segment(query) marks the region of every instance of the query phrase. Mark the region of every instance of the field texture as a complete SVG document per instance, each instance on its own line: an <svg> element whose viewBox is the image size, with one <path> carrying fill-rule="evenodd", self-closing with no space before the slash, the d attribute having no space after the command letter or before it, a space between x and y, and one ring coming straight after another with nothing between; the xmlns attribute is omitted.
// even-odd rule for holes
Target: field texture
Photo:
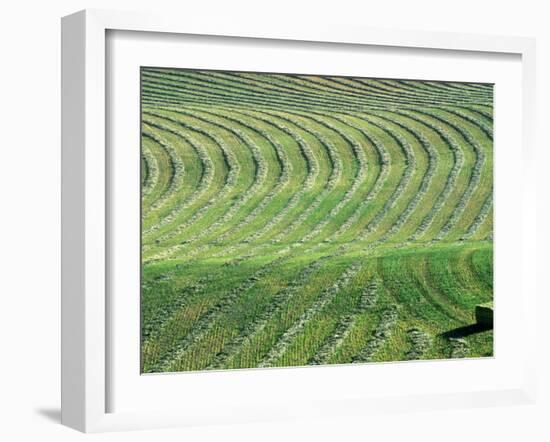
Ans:
<svg viewBox="0 0 550 442"><path fill-rule="evenodd" d="M493 299L493 170L493 85L420 81L142 68L142 371L146 373L179 371L492 356L494 332L475 326L474 307Z"/></svg>

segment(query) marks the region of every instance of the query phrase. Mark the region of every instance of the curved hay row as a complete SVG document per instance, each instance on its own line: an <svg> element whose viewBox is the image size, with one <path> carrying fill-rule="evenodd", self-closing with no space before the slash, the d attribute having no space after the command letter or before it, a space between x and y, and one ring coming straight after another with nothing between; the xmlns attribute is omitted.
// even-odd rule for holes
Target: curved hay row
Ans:
<svg viewBox="0 0 550 442"><path fill-rule="evenodd" d="M198 74L186 72L184 76L172 73L157 74L157 79L146 84L145 89L146 97L149 92L154 94L155 90L165 90L165 95L184 97L191 93L214 97L222 95L226 97L255 98L261 98L273 88L273 80L267 81L263 78L250 80L243 77L244 74L212 73L204 72ZM304 87L302 83L297 86L296 82L303 81L293 76L284 76L286 84L292 83L294 87L287 91L276 90L276 94L268 94L269 101L287 100L287 103L302 104L312 98L316 103L320 100L330 107L334 107L334 98L339 103L349 107L349 100L338 99L341 92L336 89L327 93L335 95L330 102L316 94L311 92L312 86ZM364 106L381 105L386 106L396 104L403 105L403 99L380 102L370 99L355 101L356 105ZM183 93L176 87L172 86L177 85L186 85L191 86ZM414 101L408 104L431 104L429 103L419 103ZM461 104L446 101L442 104ZM268 77L274 79L274 75ZM226 78L220 79L221 75ZM217 76L213 79L209 77Z"/></svg>
<svg viewBox="0 0 550 442"><path fill-rule="evenodd" d="M254 124L255 119L243 120L245 119L238 119L223 112L218 108L215 115L220 115L225 119L235 124L239 124L263 137L273 148L274 154L280 170L277 181L250 213L235 226L229 229L218 237L218 242L225 240L235 231L239 232L253 220L260 216L269 203L280 194L288 187L290 179L290 175L294 169L285 149L279 141L273 136L258 126ZM205 112L202 108L200 112Z"/></svg>
<svg viewBox="0 0 550 442"><path fill-rule="evenodd" d="M142 139L141 143L142 149L142 166L147 170L142 172L142 178L146 174L146 180L142 185L142 196L143 194L142 205L143 209L147 208L161 197L168 189L173 178L173 167L169 156L162 146L158 144L155 140L142 133Z"/></svg>
<svg viewBox="0 0 550 442"><path fill-rule="evenodd" d="M309 202L309 207L316 207L326 194L330 192L339 181L342 175L342 162L338 154L338 150L326 136L295 118L291 118L289 114L284 115L267 113L264 110L261 114L266 116L261 117L273 122L282 130L294 137L303 147L307 146L304 140L294 128L298 128L314 138L325 150L330 161L330 174L327 181L323 183L315 182L319 172L319 162L312 156L308 162L309 168L308 180L302 186L292 197L288 204L265 224L262 228L246 239L241 248L245 248L246 244L259 239L277 226L301 201L303 196L307 193L314 195L316 192L314 188L323 189L315 198L313 201ZM247 253L254 253L262 246L261 244ZM279 119L284 123L278 123ZM260 112L255 111L255 115ZM296 219L300 219L300 214Z"/></svg>
<svg viewBox="0 0 550 442"><path fill-rule="evenodd" d="M387 128L389 127L386 123L375 120L370 116L364 118L371 124L385 131L402 150L405 158L405 168L398 185L394 190L391 196L385 202L383 207L367 225L359 236L361 240L369 238L377 228L384 218L388 218L388 213L395 207L400 198L402 198L408 188L414 173L416 165L416 160L411 146L407 140L400 134Z"/></svg>
<svg viewBox="0 0 550 442"><path fill-rule="evenodd" d="M417 228L408 239L414 241L423 235L431 225L435 217L441 210L444 204L448 203L450 194L454 190L458 176L464 164L464 153L459 143L440 125L434 123L429 120L420 118L410 111L395 111L400 114L412 119L437 133L441 138L452 153L454 159L452 168L448 175L443 189L436 199L432 208L424 217Z"/></svg>
<svg viewBox="0 0 550 442"><path fill-rule="evenodd" d="M368 166L366 156L362 144L351 135L336 126L327 119L321 119L311 114L309 118L321 125L339 134L347 143L351 147L358 165L353 181L352 186L348 188L342 198L331 209L324 217L309 233L301 238L298 242L306 242L317 236L326 225L337 216L342 209L348 204L357 193L360 188L364 184L367 177Z"/></svg>
<svg viewBox="0 0 550 442"><path fill-rule="evenodd" d="M174 207L190 202L199 197L201 190L210 185L214 166L207 164L210 159L200 160L194 147L182 138L177 138L175 135L157 128L152 125L150 129L158 135L162 135L173 145L178 148L180 159L185 165L185 172L178 186L177 190L161 196L157 190L147 194L143 194L142 203L142 228L144 232L148 231L165 216L174 210ZM158 177L160 185L167 180L171 180L175 178L173 173L166 173L172 171L172 167L166 165L171 163L160 146L154 150L154 156L160 171ZM145 133L142 137L142 148L146 150L148 142L155 143ZM154 149L153 143L150 147Z"/></svg>
<svg viewBox="0 0 550 442"><path fill-rule="evenodd" d="M417 91L426 91L431 93L463 97L471 97L475 103L485 102L485 100L489 101L492 96L492 91L483 91L479 93L475 92L469 94L465 94L464 91L461 92L453 90L453 88L446 87L440 82L433 82L423 81L419 82L412 80L384 80L384 82L396 84L405 89Z"/></svg>
<svg viewBox="0 0 550 442"><path fill-rule="evenodd" d="M166 225L174 221L180 213L192 205L210 191L215 179L215 175L216 169L211 158L206 149L187 132L178 131L170 127L158 125L155 121L148 119L144 115L143 122L156 129L157 135L161 131L166 131L181 138L193 146L200 160L202 167L202 171L199 183L191 194L186 197L183 197L178 201L171 205L169 212L162 217L157 223L142 231L143 240L147 241L149 236ZM162 199L152 206L149 209L145 214L159 209L166 204L167 199Z"/></svg>
<svg viewBox="0 0 550 442"><path fill-rule="evenodd" d="M475 219L470 225L466 233L462 235L461 240L465 240L471 238L480 228L480 227L485 221L492 213L493 205L493 193L491 192L487 197Z"/></svg>
<svg viewBox="0 0 550 442"><path fill-rule="evenodd" d="M281 250L279 253L288 253L291 251L296 251L295 248L300 246L303 242L299 242L292 244L292 247L287 247ZM250 258L254 256L254 252L258 252L257 251L259 247L255 249L252 249L254 250L248 252L243 258ZM388 158L384 150L380 147L380 143L377 144L379 145L378 149L384 156L384 158ZM303 252L305 253L309 251L314 251L315 247L307 249ZM338 249L337 254L341 254L344 250L339 250ZM362 131L364 129L358 128L358 131ZM390 163L386 160L386 164Z"/></svg>
<svg viewBox="0 0 550 442"><path fill-rule="evenodd" d="M391 117L386 114L381 115L377 113L378 117L390 122L411 134L416 138L418 144L422 146L426 153L428 161L428 166L423 175L419 186L413 197L408 203L397 219L392 225L378 240L379 242L387 240L395 235L409 219L420 203L426 196L432 185L432 180L435 174L438 165L439 155L436 149L432 145L423 133L408 125L403 121Z"/></svg>
<svg viewBox="0 0 550 442"><path fill-rule="evenodd" d="M283 87L289 92L302 95L307 94L314 94L317 99L321 91L323 96L331 97L332 101L336 98L338 103L343 103L342 96L346 96L346 100L347 104L352 103L364 105L365 103L389 106L396 104L402 105L405 104L414 105L419 104L423 105L430 104L459 104L453 101L453 97L438 95L433 95L419 99L418 95L414 95L404 96L402 89L398 94L389 92L380 88L372 87L377 80L369 80L371 89L369 94L359 93L351 88L347 87L343 87L343 83L336 81L340 77L333 77L290 75L272 75L260 77L243 74L232 74L234 82L241 82L244 75L251 82L270 88L276 86ZM365 79L356 79L352 78L356 85L361 81L365 81Z"/></svg>
<svg viewBox="0 0 550 442"><path fill-rule="evenodd" d="M272 116L269 117L258 111L250 112L242 111L240 114L244 116L251 116L267 124L271 125L292 138L292 139L298 146L306 165L305 170L305 179L297 186L300 189L290 197L279 211L258 229L244 238L240 246L236 246L228 250L233 252L237 249L243 249L250 248L249 244L256 241L276 227L301 201L302 197L314 187L320 187L322 183L316 182L319 175L319 159L315 156L313 148L300 134L295 128L289 125L286 119L279 117L275 118ZM326 184L328 186L332 180L339 176L340 170L336 169L334 161L338 164L335 151L331 151L332 145L328 145L326 141L310 131L305 131L315 139L317 143L325 149L329 155L331 167L330 175Z"/></svg>
<svg viewBox="0 0 550 442"><path fill-rule="evenodd" d="M401 81L395 80L383 80L354 78L352 80L355 86L359 88L367 87L382 91L387 94L391 94L397 106L406 105L416 105L424 107L441 106L459 106L463 105L468 106L474 103L480 103L479 98L469 98L462 94L458 95L447 92L438 91L416 82L413 84L406 84ZM412 100L402 102L400 97L405 96L411 97Z"/></svg>
<svg viewBox="0 0 550 442"><path fill-rule="evenodd" d="M311 116L307 116L300 114L287 114L289 121L320 139L323 145L327 147L327 151L333 165L334 174L330 178L323 190L308 207L287 226L284 231L280 232L272 241L279 242L297 228L303 225L311 225L312 223L309 219L310 215L319 213L319 209L326 199L334 190L337 185L342 185L339 183L341 176L352 175L351 182L351 186L342 189L346 192L340 202L344 201L349 194L353 194L362 183L364 178L364 167L366 167L361 147L358 148L356 141L351 138L346 134L332 126ZM333 143L328 140L320 131L321 129L332 135L337 134L344 141L343 145L352 152L355 164L357 164L356 170L351 174L346 174L341 160ZM307 240L307 235L298 240L299 243ZM318 125L318 129L312 128L311 121ZM331 210L340 210L336 206Z"/></svg>
<svg viewBox="0 0 550 442"><path fill-rule="evenodd" d="M454 123L450 122L427 110L415 110L413 111L401 111L407 115L417 119L437 132L445 141L455 156L455 167L448 179L444 193L437 200L433 211L429 213L420 225L418 231L413 234L414 239L437 241L443 240L445 234L444 229L450 231L463 210L458 206L468 201L471 194L477 186L476 170L482 170L484 153L480 153L478 149L467 141Z"/></svg>
<svg viewBox="0 0 550 442"><path fill-rule="evenodd" d="M386 135L391 137L395 140L396 139L395 135L393 135L391 131L386 128L379 125L378 124L377 128L386 134ZM303 240L299 240L298 242L292 245L292 249L297 247L304 242ZM396 143L396 146L399 146L399 143ZM338 252L340 253L343 251L341 250ZM402 146L401 145L401 150L403 150ZM288 250L284 250L285 253ZM412 155L411 151L409 153ZM339 209L342 207L338 207ZM320 195L323 196L325 195Z"/></svg>
<svg viewBox="0 0 550 442"><path fill-rule="evenodd" d="M206 78L196 81L185 77L185 80L179 79L175 82L167 80L143 86L144 99L158 99L167 103L177 104L200 98L203 104L208 98L213 103L225 104L231 101L242 104L247 103L254 105L262 105L269 108L274 104L288 108L288 106L301 106L306 105L315 106L320 104L329 107L334 105L334 101L317 95L297 94L286 94L274 93L267 96L265 88L259 88L255 91L248 87L238 91L235 86L231 87L222 85L218 82L210 81ZM344 100L336 99L336 103L345 104ZM356 106L363 106L363 103L355 103ZM186 89L180 86L193 86Z"/></svg>
<svg viewBox="0 0 550 442"><path fill-rule="evenodd" d="M279 119L283 122L281 128L286 131L293 132L293 126L298 128L316 139L325 150L328 156L331 167L331 171L325 184L323 189L315 199L310 203L309 208L299 214L292 222L296 224L301 223L311 207L317 207L326 194L332 190L340 180L342 176L343 163L340 157L339 150L329 137L309 125L305 124L298 118L289 113L284 114L262 111L261 113L270 119L275 118ZM272 220L269 227L263 232L258 232L260 235L254 235L253 239L259 238L268 230L274 227L293 208L298 204L305 193L313 190L314 179L306 181L301 189L294 193L291 204L286 207L284 211L279 212ZM317 176L319 172L319 163L308 162L310 172L314 170ZM283 231L281 236L276 236L272 239L276 242L284 235ZM300 143L305 144L304 140L301 138ZM298 133L294 132L295 136L299 137Z"/></svg>
<svg viewBox="0 0 550 442"><path fill-rule="evenodd" d="M342 115L333 115L332 118L354 129L363 135L368 142L373 145L378 157L379 171L374 184L365 197L356 208L354 212L340 227L334 234L327 238L329 242L349 231L352 225L356 223L361 217L366 209L378 195L385 183L390 171L390 155L380 140L375 137L364 128Z"/></svg>
<svg viewBox="0 0 550 442"><path fill-rule="evenodd" d="M185 245L187 246L210 234L217 229L225 226L236 214L251 198L255 197L257 192L261 190L267 178L268 170L268 165L260 150L246 133L227 124L212 121L212 119L205 118L192 112L186 111L184 112L180 111L179 115L189 115L198 120L203 121L217 128L222 128L230 132L245 145L250 149L255 166L256 173L250 186L242 193L238 197L233 199L230 206L221 217L216 218L214 222L210 223L206 228L202 228L196 235L185 237ZM187 247L183 246L175 246L170 249L170 253L176 253ZM194 247L192 254L199 253L200 248ZM220 195L213 201L220 203ZM173 238L178 234L174 234L166 238ZM186 256L191 256L191 252L186 252Z"/></svg>
<svg viewBox="0 0 550 442"><path fill-rule="evenodd" d="M169 175L169 181L168 185L149 208L149 211L158 209L168 202L176 193L178 189L182 184L184 172L184 162L180 159L176 150L162 135L152 130L151 125L143 124L142 133L142 137L153 141L163 149L167 154L169 163L168 167L170 171Z"/></svg>
<svg viewBox="0 0 550 442"><path fill-rule="evenodd" d="M392 156L396 157L392 160L387 161L389 174L394 182L385 191L388 196L380 199L386 203L376 210L372 211L370 220L357 233L353 242L345 244L339 247L339 254L348 251L364 241L370 242L369 249L375 246L379 241L371 239L371 233L379 234L378 226L385 220L390 223L392 218L401 216L401 209L396 202L402 197L406 188L411 185L411 181L420 181L424 175L427 169L422 172L419 177L413 177L416 167L415 151L405 137L397 130L382 121L373 120L374 115L361 114L361 118L355 116L356 122L354 126L361 130L357 123L363 124L367 123L378 130L394 144L396 148ZM361 209L368 207L373 201L368 200L359 205ZM397 166L402 163L402 172L396 172ZM320 244L311 250L319 249ZM393 164L393 173L389 173ZM375 143L380 144L380 142L373 139ZM350 115L345 121L350 121ZM359 215L352 215L353 219ZM341 228L338 233L343 234ZM389 180L384 183L389 185ZM381 189L375 189L377 193Z"/></svg>
<svg viewBox="0 0 550 442"><path fill-rule="evenodd" d="M391 236L401 228L427 191L435 169L435 165L429 156L430 150L420 138L404 124L394 121L390 118L384 117L374 113L369 116L377 118L377 124L371 119L369 120L387 132L401 147L405 154L405 160L408 168L403 175L409 181L405 186L402 180L387 203L360 235L359 239L367 239L369 243L367 248L371 249ZM418 190L414 192L407 192L415 194L407 201L403 202L399 200L407 186L418 186ZM428 157L427 167L418 168L416 158L421 158L422 154ZM383 219L387 219L387 227L380 227ZM350 245L342 246L340 250L349 249ZM416 170L422 170L419 174L412 175ZM406 137L409 137L414 144L410 144ZM372 231L376 231L374 236L369 235ZM419 151L415 156L414 149Z"/></svg>
<svg viewBox="0 0 550 442"><path fill-rule="evenodd" d="M158 161L151 149L143 139L142 150L142 156L144 172L142 174L142 193L144 200L150 195L159 184L159 166Z"/></svg>
<svg viewBox="0 0 550 442"><path fill-rule="evenodd" d="M303 126L287 115L271 114L271 117L279 118L284 122L281 124L276 124L278 128L284 131L290 135L306 149L306 142L297 132L293 131L292 127L284 124L289 123L305 130ZM311 193L314 189L313 183L317 179L319 168L320 170L318 159L313 155L308 155L308 167L310 172L308 180L304 186L304 194L306 191ZM266 225L263 230L256 232L255 235L259 236L267 231L271 228L287 214L284 211L289 211L299 202L299 198L295 195L294 201L288 204L272 221L272 225ZM302 215L295 217L293 223L301 219ZM245 228L247 225L241 224L240 228ZM250 239L246 238L244 242L250 242ZM319 140L321 145L324 145L323 140ZM316 206L313 204L309 204L310 208ZM317 182L316 186L320 186L322 183ZM327 186L331 186L330 179ZM273 118L269 119L273 124ZM318 137L320 135L316 134L314 135ZM297 195L301 197L303 195L299 194Z"/></svg>
<svg viewBox="0 0 550 442"><path fill-rule="evenodd" d="M221 190L218 194L215 200L209 200L212 203L217 200L222 200L226 195L232 191L232 188L242 174L240 174L241 166L234 152L237 149L229 143L215 131L208 130L188 120L185 121L175 117L161 113L152 111L145 111L145 118L150 115L160 118L164 120L160 127L170 127L165 125L167 122L174 125L178 129L171 129L177 134L183 134L185 130L191 130L204 136L214 143L221 153L225 164L228 170L224 184ZM178 227L160 238L161 242L176 235L178 230L183 229L183 223L179 220ZM257 168L254 166L254 176L257 172ZM198 217L196 211L192 217ZM201 206L201 210L205 208L205 206Z"/></svg>
<svg viewBox="0 0 550 442"><path fill-rule="evenodd" d="M482 170L486 164L486 154L485 150L472 135L469 130L449 120L446 120L447 124L452 127L463 136L467 143L473 147L476 155L476 159L468 186L457 205L451 216L447 222L436 236L435 239L440 240L450 233L451 230L459 220L464 213L466 208L478 186L482 176ZM425 110L421 112L435 117L434 112Z"/></svg>
<svg viewBox="0 0 550 442"><path fill-rule="evenodd" d="M271 97L271 99L266 100L264 95L257 93L251 95L256 99L252 102L259 104L264 104L273 107L288 105L303 107L305 102L309 102L311 106L326 106L327 102L319 102L319 94L311 99L304 101L304 97L300 95L299 99L295 99L291 102L285 101L286 97L277 96L276 98L280 101L278 106ZM245 103L247 102L242 95L236 95L234 94L230 96L224 95L227 91L226 88L221 88L219 93L212 93L211 87L207 87L203 92L199 92L194 89L186 90L184 94L180 93L180 96L184 96L188 99L197 95L201 97L201 100L195 102L205 103L209 100L205 97L210 97L213 99L223 99L222 101L226 103L234 99L230 97L238 97L238 100L234 100L235 103ZM335 105L335 102L333 97L329 102L329 106L332 110L340 107ZM350 109L350 103L346 101L342 109ZM379 103L374 103L381 107L387 107L387 104ZM261 82L265 83L265 80L261 80L255 79L254 82ZM431 101L432 107L438 107L433 105L433 100ZM238 77L238 81L242 81L242 78ZM219 76L224 74L215 73ZM221 86L216 83L217 88ZM449 106L444 106L445 108L449 108ZM214 104L215 100L210 103ZM400 106L404 105L400 102ZM178 88L177 91L181 92Z"/></svg>

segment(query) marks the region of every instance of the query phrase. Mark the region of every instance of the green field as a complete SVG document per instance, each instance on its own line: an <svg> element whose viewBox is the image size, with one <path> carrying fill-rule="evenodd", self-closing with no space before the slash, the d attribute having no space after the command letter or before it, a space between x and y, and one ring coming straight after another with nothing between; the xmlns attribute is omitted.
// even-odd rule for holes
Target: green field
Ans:
<svg viewBox="0 0 550 442"><path fill-rule="evenodd" d="M493 86L488 84L141 68L142 291L142 369L143 373L370 362L493 356L493 330L475 326L475 305L493 301Z"/></svg>

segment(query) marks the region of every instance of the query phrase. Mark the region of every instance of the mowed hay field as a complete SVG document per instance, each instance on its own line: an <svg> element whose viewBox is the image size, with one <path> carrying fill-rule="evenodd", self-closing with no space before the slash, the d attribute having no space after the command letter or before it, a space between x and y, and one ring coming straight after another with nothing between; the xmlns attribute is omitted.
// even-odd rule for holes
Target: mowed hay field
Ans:
<svg viewBox="0 0 550 442"><path fill-rule="evenodd" d="M141 180L142 188L142 369L144 373L493 356L493 331L475 329L474 306L493 301L493 86L487 84L142 68Z"/></svg>

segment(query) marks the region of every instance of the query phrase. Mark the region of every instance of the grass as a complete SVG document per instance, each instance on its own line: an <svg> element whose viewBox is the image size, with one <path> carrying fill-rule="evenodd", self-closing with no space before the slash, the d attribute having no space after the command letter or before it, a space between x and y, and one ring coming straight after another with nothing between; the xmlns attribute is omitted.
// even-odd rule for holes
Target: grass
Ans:
<svg viewBox="0 0 550 442"><path fill-rule="evenodd" d="M475 306L493 301L492 197L493 193L492 86L483 84L142 68L142 273L141 296L142 322L142 369L144 373L492 356L493 330L475 328Z"/></svg>

